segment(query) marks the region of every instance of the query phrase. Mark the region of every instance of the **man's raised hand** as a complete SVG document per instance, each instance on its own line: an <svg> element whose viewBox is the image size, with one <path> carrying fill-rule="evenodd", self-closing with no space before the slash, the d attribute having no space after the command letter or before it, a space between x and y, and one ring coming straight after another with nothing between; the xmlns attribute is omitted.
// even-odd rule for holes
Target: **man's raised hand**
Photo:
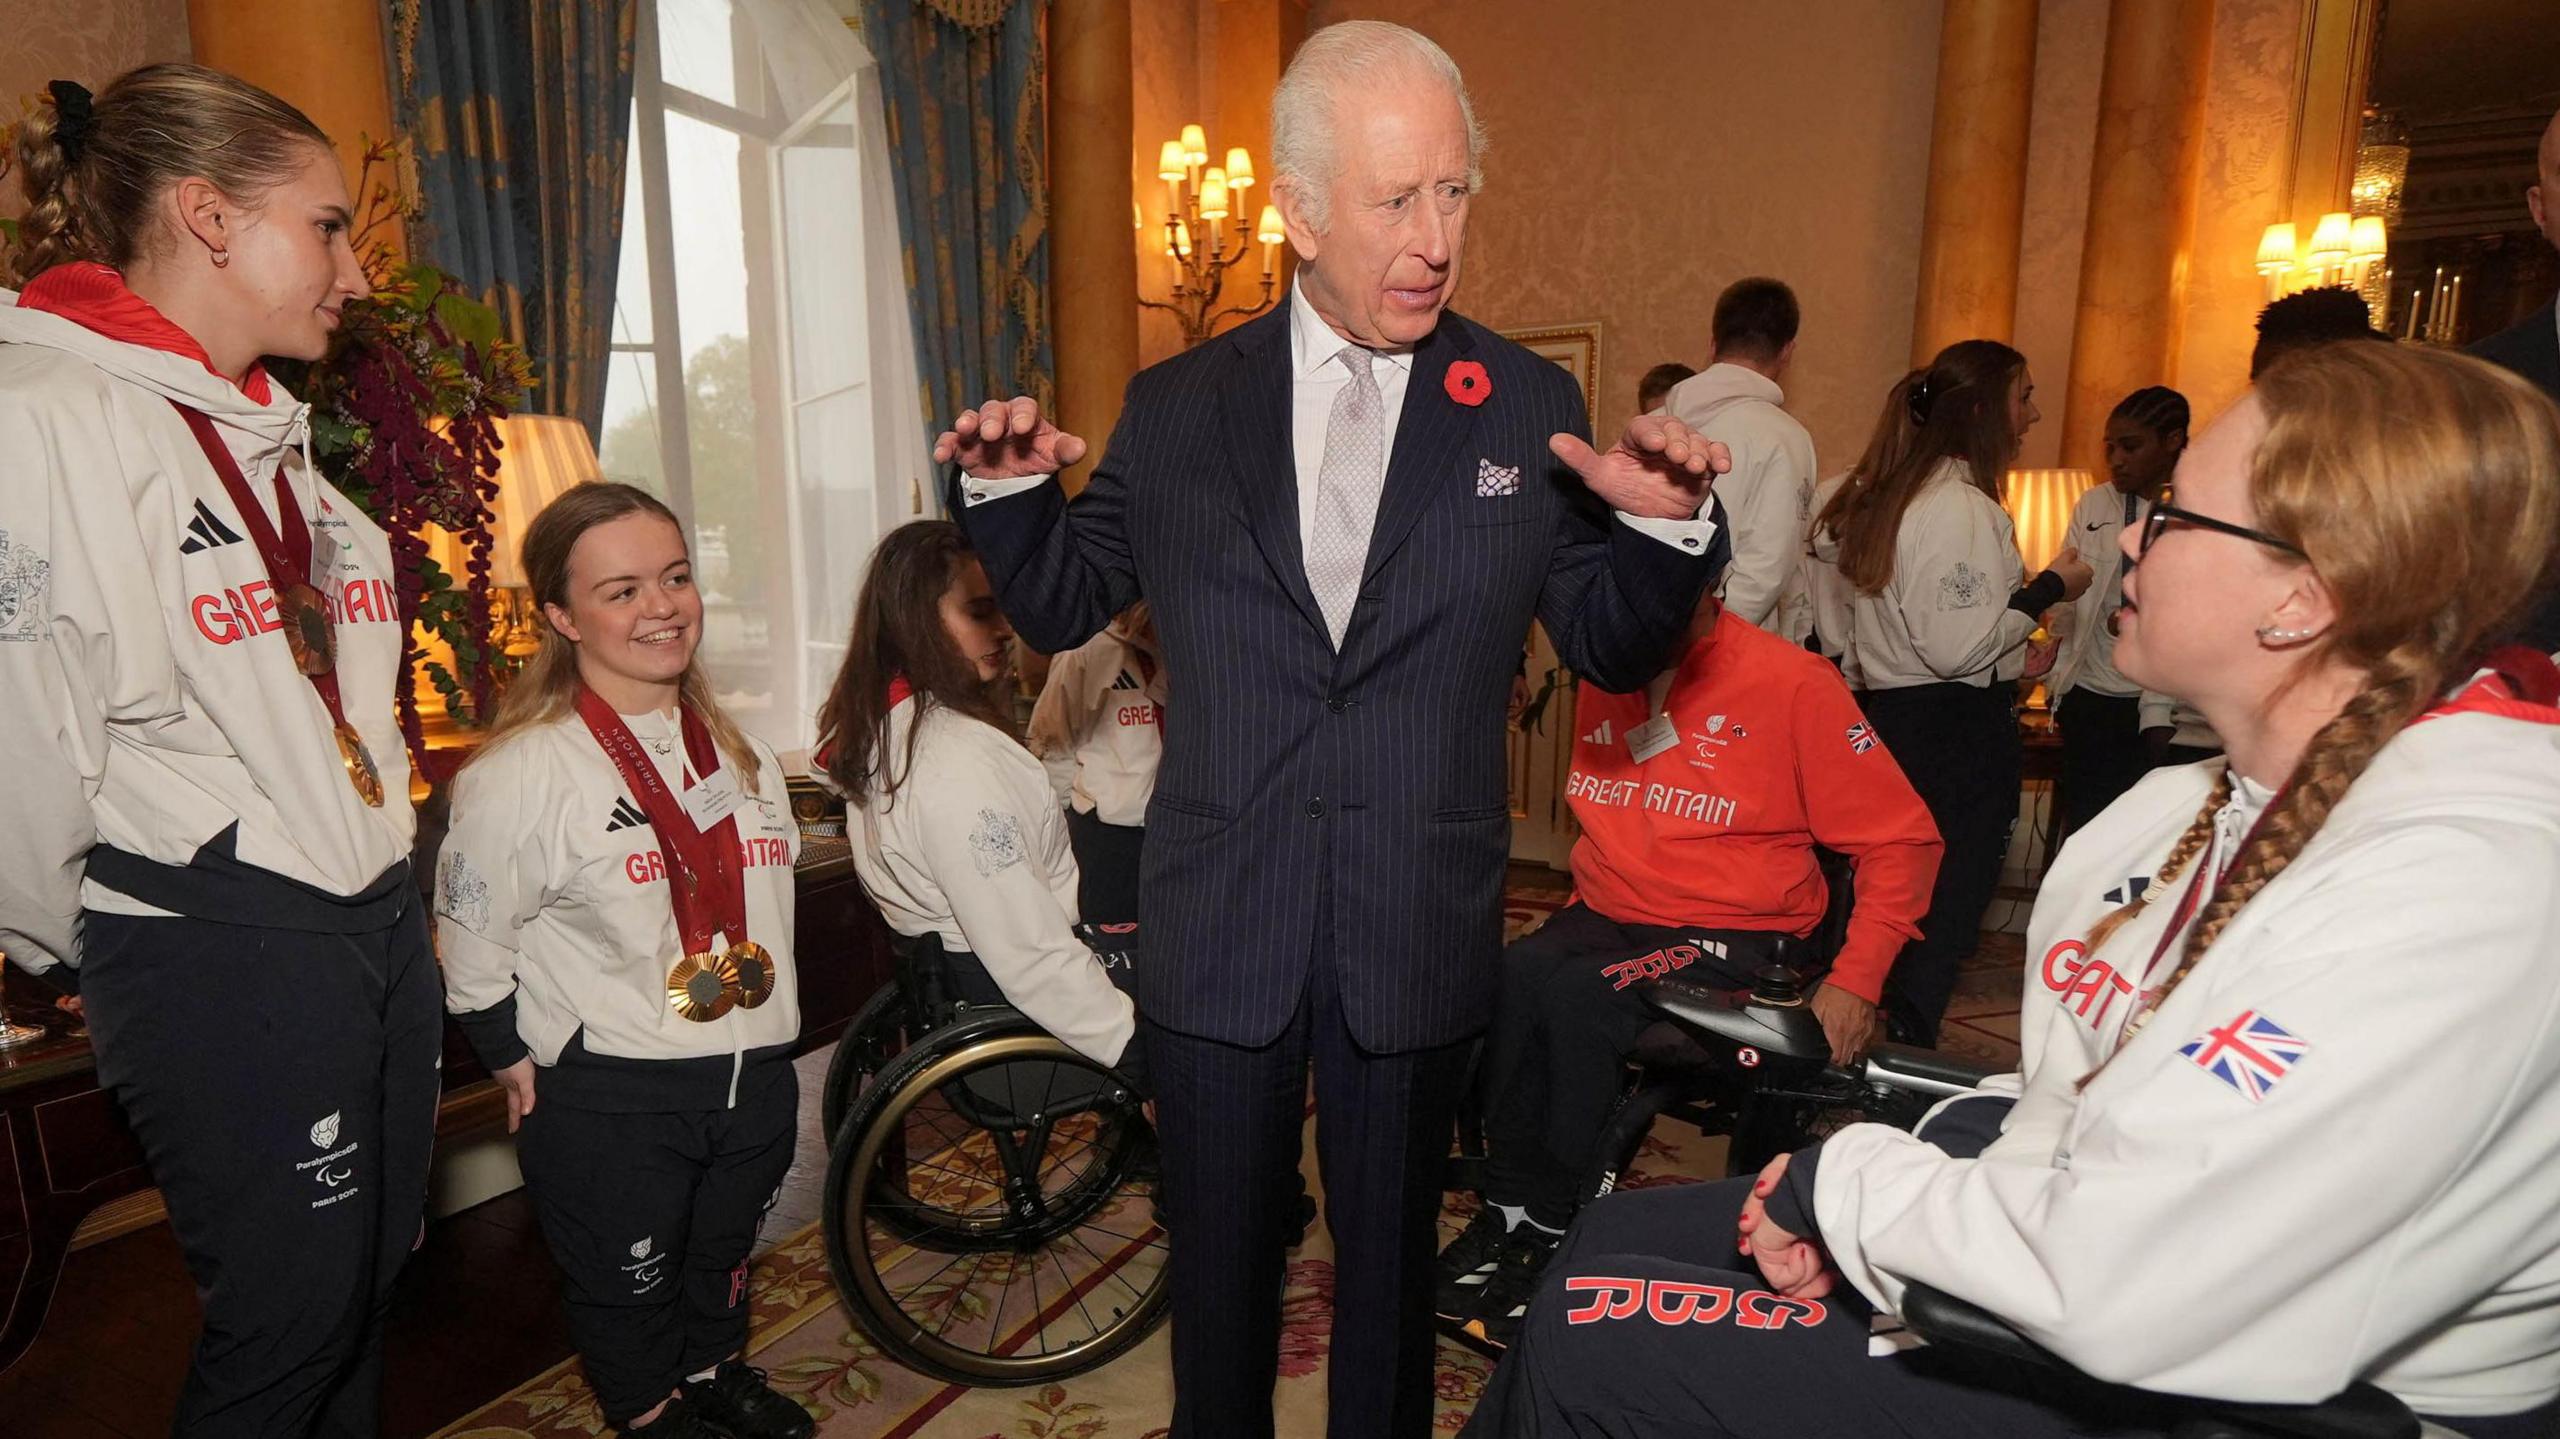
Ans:
<svg viewBox="0 0 2560 1439"><path fill-rule="evenodd" d="M1727 447L1704 437L1676 419L1657 414L1634 417L1614 446L1601 453L1571 434L1553 434L1549 449L1613 509L1631 516L1676 520L1694 519L1702 510L1715 475L1730 471L1732 461Z"/></svg>
<svg viewBox="0 0 2560 1439"><path fill-rule="evenodd" d="M1089 450L1085 440L1063 431L1042 414L1037 400L1018 396L1010 401L990 400L979 408L963 411L935 443L933 454L936 464L957 463L965 474L982 479L1009 479L1053 474L1081 459Z"/></svg>

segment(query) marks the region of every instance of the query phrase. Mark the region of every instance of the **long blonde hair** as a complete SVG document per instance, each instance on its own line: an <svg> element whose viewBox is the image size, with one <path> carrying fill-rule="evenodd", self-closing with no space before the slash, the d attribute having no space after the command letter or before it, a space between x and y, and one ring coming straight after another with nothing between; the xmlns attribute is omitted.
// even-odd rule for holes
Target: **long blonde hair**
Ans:
<svg viewBox="0 0 2560 1439"><path fill-rule="evenodd" d="M2560 408L2525 382L2479 360L2419 347L2356 343L2303 351L2277 362L2255 384L2270 426L2251 463L2250 494L2258 528L2299 548L2335 601L2336 621L2305 650L2297 675L2327 659L2364 674L2366 682L2310 741L2292 773L2207 897L2174 969L2152 996L2157 1004L2197 966L2232 919L2300 854L2385 743L2475 668L2489 647L2543 587L2560 534ZM2154 890L2164 889L2202 852L2233 786L2227 770L2159 869ZM2099 920L2086 940L2092 952L2146 907L2140 897Z"/></svg>
<svg viewBox="0 0 2560 1439"><path fill-rule="evenodd" d="M521 548L522 568L536 604L567 606L570 555L578 538L595 526L636 513L652 514L684 530L671 509L642 489L616 482L593 482L576 485L546 506L528 527ZM489 753L517 732L560 719L573 712L580 684L576 645L544 622L538 650L506 688L494 722L475 759ZM680 680L682 702L699 717L749 794L760 794L761 761L742 731L718 704L697 655Z"/></svg>
<svg viewBox="0 0 2560 1439"><path fill-rule="evenodd" d="M300 110L265 90L220 71L190 64L166 63L139 67L118 77L90 101L90 117L74 153L64 145L62 102L51 95L32 106L15 131L21 183L27 199L12 268L20 286L55 264L86 259L124 270L150 247L153 208L166 188L190 176L207 180L240 205L255 206L267 190L297 174L316 146L326 152L331 140Z"/></svg>

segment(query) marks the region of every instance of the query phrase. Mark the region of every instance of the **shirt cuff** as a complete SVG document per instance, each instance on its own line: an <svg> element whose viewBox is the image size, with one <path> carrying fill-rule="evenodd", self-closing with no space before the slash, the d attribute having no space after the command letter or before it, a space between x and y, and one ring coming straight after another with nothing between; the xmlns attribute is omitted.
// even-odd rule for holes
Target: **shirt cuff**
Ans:
<svg viewBox="0 0 2560 1439"><path fill-rule="evenodd" d="M1630 515L1623 512L1615 512L1619 520L1636 531L1695 556L1703 557L1707 554L1717 531L1715 522L1707 517L1703 506L1700 516L1689 520L1674 520Z"/></svg>
<svg viewBox="0 0 2560 1439"><path fill-rule="evenodd" d="M964 473L962 488L965 503L970 506L1002 499L1034 488L1050 479L1049 474L1013 478L985 479Z"/></svg>

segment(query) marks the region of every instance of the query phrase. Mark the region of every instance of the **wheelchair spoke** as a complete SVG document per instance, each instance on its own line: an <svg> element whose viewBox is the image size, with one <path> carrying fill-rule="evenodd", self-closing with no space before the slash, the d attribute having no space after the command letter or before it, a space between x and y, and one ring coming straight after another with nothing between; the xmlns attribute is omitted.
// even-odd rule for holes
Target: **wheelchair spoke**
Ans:
<svg viewBox="0 0 2560 1439"><path fill-rule="evenodd" d="M967 1277L953 1292L953 1302L945 1304L942 1317L933 1330L934 1336L939 1339L947 1330L952 1320L962 1308L957 1297L975 1285L986 1255L982 1253L972 1257L972 1263Z"/></svg>
<svg viewBox="0 0 2560 1439"><path fill-rule="evenodd" d="M1101 1334L1102 1328L1094 1319L1090 1309L1086 1306L1083 1287L1068 1270L1063 1259L1052 1249L1042 1251L1058 1267L1079 1312L1083 1314L1088 1326L1088 1337Z"/></svg>
<svg viewBox="0 0 2560 1439"><path fill-rule="evenodd" d="M1080 1233L1071 1230L1068 1235L1095 1263L1097 1272L1128 1289L1135 1296L1143 1300L1145 1292L1129 1282L1119 1267L1113 1265L1084 1241Z"/></svg>

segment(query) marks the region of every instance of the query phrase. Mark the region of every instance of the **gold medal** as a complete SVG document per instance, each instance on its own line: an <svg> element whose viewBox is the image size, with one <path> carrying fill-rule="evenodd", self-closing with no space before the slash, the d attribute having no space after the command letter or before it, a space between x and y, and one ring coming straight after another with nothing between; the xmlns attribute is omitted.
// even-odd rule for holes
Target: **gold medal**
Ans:
<svg viewBox="0 0 2560 1439"><path fill-rule="evenodd" d="M704 953L685 956L670 970L666 983L669 1004L679 1015L691 1022L708 1023L724 1016L741 1001L740 973L727 954Z"/></svg>
<svg viewBox="0 0 2560 1439"><path fill-rule="evenodd" d="M283 630L290 653L299 671L306 676L328 675L333 670L335 651L334 628L319 590L307 584L295 584L284 589L278 598Z"/></svg>
<svg viewBox="0 0 2560 1439"><path fill-rule="evenodd" d="M775 969L770 953L761 945L748 940L732 948L722 958L736 973L739 992L739 1008L756 1009L770 998L775 988Z"/></svg>
<svg viewBox="0 0 2560 1439"><path fill-rule="evenodd" d="M351 783L362 800L371 807L380 808L385 801L385 790L377 767L362 739L350 724L341 722L335 725L334 736Z"/></svg>

